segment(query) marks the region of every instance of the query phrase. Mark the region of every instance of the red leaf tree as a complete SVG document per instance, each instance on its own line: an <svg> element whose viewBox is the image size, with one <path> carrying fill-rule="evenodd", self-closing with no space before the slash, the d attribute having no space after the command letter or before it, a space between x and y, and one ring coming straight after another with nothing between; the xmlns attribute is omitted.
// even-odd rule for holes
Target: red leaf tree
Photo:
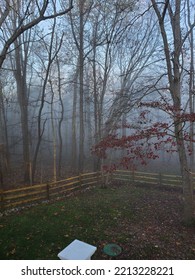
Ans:
<svg viewBox="0 0 195 280"><path fill-rule="evenodd" d="M149 160L154 160L159 158L159 151L165 148L168 153L173 153L178 152L184 144L189 156L191 156L190 143L195 141L190 135L188 129L188 123L195 122L195 114L186 113L182 110L178 110L173 106L158 102L147 102L139 105L142 109L141 114L140 112L136 125L134 120L134 124L124 124L130 133L127 135L120 135L121 126L117 128L111 133L105 136L98 144L94 146L92 152L99 157L106 160L109 157L110 151L115 151L116 156L111 164L103 165L102 167L103 171L112 172L121 166L124 168L131 168L135 170L136 164L146 165ZM157 108L164 110L169 113L170 119L173 121L165 122L159 122L161 121L153 122L149 117L149 112L153 109ZM183 128L182 134L176 135L175 132L175 121L177 121L177 125ZM123 154L117 152L123 150ZM189 176L190 178L191 173L188 169ZM151 109L149 110L142 110L144 108Z"/></svg>
<svg viewBox="0 0 195 280"><path fill-rule="evenodd" d="M159 150L164 149L168 152L175 152L177 151L175 139L171 135L171 131L170 124L166 122L157 122L151 123L151 120L149 120L149 111L143 110L138 117L137 124L123 124L123 129L125 125L125 128L130 132L129 135L120 135L120 131L121 127L116 127L114 131L110 134L103 138L98 144L94 146L92 152L97 156L103 159L107 159L109 155L110 151L115 151L116 156L114 159L115 162L110 164L104 165L102 166L102 170L112 172L118 167L129 168L134 169L138 163L139 164L146 165L149 160L154 160L159 158ZM123 155L117 156L118 151L123 151ZM146 106L146 104L140 104L141 107ZM186 132L186 140L188 139L188 135ZM150 103L151 107L153 107L153 103ZM149 107L149 103L147 103L147 107Z"/></svg>

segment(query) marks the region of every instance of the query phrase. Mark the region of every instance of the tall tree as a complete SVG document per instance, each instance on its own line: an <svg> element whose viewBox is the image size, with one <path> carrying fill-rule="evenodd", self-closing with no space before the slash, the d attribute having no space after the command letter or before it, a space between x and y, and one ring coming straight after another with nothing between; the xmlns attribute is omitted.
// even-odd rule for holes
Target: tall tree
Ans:
<svg viewBox="0 0 195 280"><path fill-rule="evenodd" d="M3 86L0 80L0 130L1 132L0 143L3 144L3 148L1 152L2 162L2 169L9 170L10 168L10 157L9 146L8 135L7 120L5 106L5 98L3 90Z"/></svg>
<svg viewBox="0 0 195 280"><path fill-rule="evenodd" d="M71 166L72 170L77 170L78 163L77 148L77 121L76 123L77 117L77 109L78 91L78 68L76 65L76 73L74 74L73 83L73 91L72 108L72 137L71 154Z"/></svg>
<svg viewBox="0 0 195 280"><path fill-rule="evenodd" d="M67 13L73 8L72 1L69 1L67 9L59 12L57 10L57 4L53 2L51 3L47 0L42 1L39 3L35 0L22 1L16 0L3 0L0 4L0 11L2 16L0 22L0 38L1 42L0 59L0 70L9 51L12 55L12 60L14 67L14 74L17 86L18 102L20 107L21 119L24 166L24 180L30 182L30 161L29 140L28 117L28 101L27 78L27 72L29 52L31 44L31 36L30 36L32 28L37 25L42 21L50 19L54 19Z"/></svg>
<svg viewBox="0 0 195 280"><path fill-rule="evenodd" d="M70 12L70 20L72 32L74 40L78 53L78 71L79 89L78 87L79 93L79 143L78 148L79 146L78 157L78 168L79 172L82 172L84 167L84 144L85 140L84 111L84 105L85 101L84 92L85 87L84 82L84 64L87 56L88 50L86 51L87 47L85 42L86 40L85 34L87 23L88 18L93 5L93 1L81 0L79 0L75 2L77 2L78 8L74 13Z"/></svg>
<svg viewBox="0 0 195 280"><path fill-rule="evenodd" d="M111 80L113 79L115 85L115 78L118 72L113 69L118 68L117 61L117 50L120 49L123 43L120 44L122 37L128 34L129 19L135 6L135 1L130 0L128 1L108 1L104 2L100 1L96 1L89 20L89 23L92 27L92 34L90 42L91 52L89 58L91 66L92 93L94 121L94 144L98 143L103 135L102 134L105 117L105 111L109 112L108 108L105 109L105 100L109 85L111 88ZM100 166L100 163L99 159L94 158L94 170L99 170Z"/></svg>
<svg viewBox="0 0 195 280"><path fill-rule="evenodd" d="M45 51L41 53L42 52L37 53L37 57L39 57L43 70L41 75L43 80L43 83L41 91L40 104L38 111L37 122L37 139L36 143L33 157L32 170L32 179L34 180L37 165L37 161L41 144L45 129L46 121L47 123L47 118L43 119L42 115L44 111L44 107L46 98L47 87L53 62L54 62L57 57L62 45L64 35L62 34L60 39L58 41L57 37L58 38L57 34L55 34L56 28L56 20L54 17L53 23L51 26L51 31L48 38L42 38L41 42L43 47Z"/></svg>
<svg viewBox="0 0 195 280"><path fill-rule="evenodd" d="M28 96L27 75L28 56L29 52L29 45L28 43L23 45L22 41L21 40L21 36L14 41L15 49L15 54L14 56L15 60L15 64L14 75L16 80L17 88L18 103L19 103L21 118L22 136L22 140L24 167L24 179L26 182L30 182L30 161L29 140L29 135L28 120L29 122L28 113ZM21 47L24 46L24 49Z"/></svg>
<svg viewBox="0 0 195 280"><path fill-rule="evenodd" d="M188 37L191 33L195 25L195 20L191 25L188 31L183 35L182 31L181 22L182 0L176 0L172 1L166 0L164 4L159 3L155 0L151 0L152 5L157 17L162 37L166 62L168 77L170 94L172 99L174 109L173 113L175 138L176 138L178 152L179 156L181 172L183 180L184 204L184 220L189 223L193 218L194 203L193 198L193 191L191 174L189 171L189 165L187 157L187 152L184 139L184 135L183 122L181 121L182 105L181 95L182 91L181 88L182 84L181 77L181 63L182 51L184 43ZM165 19L168 23L169 29L166 29Z"/></svg>
<svg viewBox="0 0 195 280"><path fill-rule="evenodd" d="M186 7L186 22L187 28L191 30L191 31L188 38L187 46L184 45L185 48L183 48L184 52L183 57L189 56L189 64L190 64L187 72L187 76L189 77L188 85L189 83L189 91L188 89L189 95L189 108L190 114L193 114L195 110L195 81L194 60L194 46L195 48L194 39L194 33L193 22L192 20L195 15L195 11L193 15L194 5L190 0L187 0ZM190 141L190 149L191 153L190 158L190 167L193 172L195 171L195 165L194 167L195 162L195 158L194 143L193 139L194 137L194 122L190 122L190 139L193 141Z"/></svg>
<svg viewBox="0 0 195 280"><path fill-rule="evenodd" d="M60 116L58 128L59 145L58 162L58 176L61 177L62 165L62 159L63 143L62 126L64 119L64 106L62 94L62 81L60 64L60 60L58 56L56 57L57 71L57 89L59 97L59 98Z"/></svg>
<svg viewBox="0 0 195 280"><path fill-rule="evenodd" d="M79 3L79 94L80 102L79 100L80 108L80 115L79 120L80 118L79 135L79 155L78 164L80 174L83 170L84 166L84 119L84 22L85 4L85 0L84 1L80 0Z"/></svg>

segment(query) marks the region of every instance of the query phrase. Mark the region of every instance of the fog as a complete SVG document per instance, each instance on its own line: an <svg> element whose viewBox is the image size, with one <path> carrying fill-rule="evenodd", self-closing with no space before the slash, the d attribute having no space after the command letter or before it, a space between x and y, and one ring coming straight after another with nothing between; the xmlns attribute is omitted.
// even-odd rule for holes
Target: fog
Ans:
<svg viewBox="0 0 195 280"><path fill-rule="evenodd" d="M0 120L1 164L0 168L4 183L8 181L32 183L53 180L90 170L98 171L102 169L102 164L117 163L126 153L125 148L121 146L107 153L107 159L102 159L92 152L95 146L108 136L116 133L118 138L140 133L158 123L165 123L169 126L163 132L165 138L172 138L178 149L180 141L187 140L184 144L189 165L192 171L194 167L194 119L178 119L178 112L184 115L194 113L194 76L193 67L194 51L192 39L193 28L185 23L188 17L192 20L192 16L185 6L182 10L180 23L182 32L181 36L185 39L177 59L174 49L170 18L165 14L165 30L167 34L169 53L167 54L154 9L149 8L144 1L140 10L138 1L108 1L104 4L100 1L92 1L82 7L82 11L75 5L71 13L67 13L62 17L55 17L48 20L27 30L15 39L8 50L0 72ZM146 165L140 164L139 160L135 160L134 164L138 170L176 174L180 174L182 153L170 152L172 145L168 143L154 152L159 156L154 160L148 160ZM0 32L0 44L3 51L3 45L18 23L17 16L28 7L24 4L15 15L9 14L4 23ZM170 72L176 73L176 63L180 63L179 68L179 82L180 88L178 92L174 91L174 80L169 76ZM143 140L145 149L155 141L149 137ZM147 116L144 120L140 121L140 117L145 111ZM163 141L154 135L156 142ZM25 22L32 20L26 15ZM125 129L127 123L132 129ZM180 124L180 128L176 127L176 122ZM124 168L118 164L116 168ZM177 99L179 105L176 109ZM159 104L154 106L154 101ZM162 4L159 9L163 10Z"/></svg>

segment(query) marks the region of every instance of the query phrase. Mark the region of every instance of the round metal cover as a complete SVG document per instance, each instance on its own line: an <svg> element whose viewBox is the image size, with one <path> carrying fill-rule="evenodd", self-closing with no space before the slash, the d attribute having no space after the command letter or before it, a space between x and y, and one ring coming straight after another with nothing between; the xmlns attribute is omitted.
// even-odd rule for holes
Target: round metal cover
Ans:
<svg viewBox="0 0 195 280"><path fill-rule="evenodd" d="M108 244L104 246L103 251L104 253L108 255L113 257L117 256L122 252L122 248L116 244Z"/></svg>

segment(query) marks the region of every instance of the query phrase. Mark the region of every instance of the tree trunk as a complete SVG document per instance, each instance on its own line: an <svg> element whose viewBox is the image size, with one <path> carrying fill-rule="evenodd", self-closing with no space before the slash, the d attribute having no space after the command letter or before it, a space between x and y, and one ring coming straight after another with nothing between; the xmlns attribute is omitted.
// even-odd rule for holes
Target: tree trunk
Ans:
<svg viewBox="0 0 195 280"><path fill-rule="evenodd" d="M58 176L61 177L62 163L62 150L63 146L62 133L62 126L64 118L64 106L62 98L61 85L61 77L60 66L60 62L57 58L58 79L58 91L60 104L61 110L59 123L58 130L59 144L59 148L58 171Z"/></svg>
<svg viewBox="0 0 195 280"><path fill-rule="evenodd" d="M3 97L3 94L1 82L0 80L0 125L1 137L0 142L4 144L4 148L2 152L3 162L3 166L7 172L10 168L10 158L9 145L8 136L7 123L5 109L4 101Z"/></svg>
<svg viewBox="0 0 195 280"><path fill-rule="evenodd" d="M80 117L79 134L79 156L78 163L79 173L83 173L84 163L84 4L82 0L80 0L79 3L80 22L79 29L79 77L79 95L80 99L79 108L80 114L79 119Z"/></svg>
<svg viewBox="0 0 195 280"><path fill-rule="evenodd" d="M177 138L176 136L178 151L179 155L180 167L182 178L183 195L184 199L184 212L183 216L184 222L188 224L189 222L190 224L194 217L193 211L194 213L194 205L193 192L192 175L190 171L189 170L189 165L188 163L186 149L183 135L182 130L182 126L183 125L179 124L175 126L175 135L179 136Z"/></svg>
<svg viewBox="0 0 195 280"><path fill-rule="evenodd" d="M97 79L96 58L96 48L97 42L96 44L96 40L97 26L94 33L93 52L93 66L92 64L93 70L93 88L94 102L93 107L94 105L94 124L95 128L94 135L94 145L95 145L100 142L99 124L99 109L98 96L98 92L97 83L98 83ZM100 170L100 158L95 156L93 158L93 168L94 172L96 172Z"/></svg>
<svg viewBox="0 0 195 280"><path fill-rule="evenodd" d="M190 56L190 64L189 83L189 104L190 114L193 113L194 113L195 107L195 95L194 97L195 91L195 78L194 73L195 75L194 68L194 31L192 27L191 18L190 4L189 0L187 2L188 11L187 12L187 19L188 25L191 30L191 32L189 36ZM193 173L195 170L195 159L194 142L192 141L190 141L190 149L191 153L190 158L190 167ZM190 139L192 140L194 136L194 122L190 122Z"/></svg>
<svg viewBox="0 0 195 280"><path fill-rule="evenodd" d="M51 93L52 94L51 101L51 124L52 132L53 148L53 181L56 182L57 180L57 153L56 136L55 122L54 117L54 92L53 87L50 79Z"/></svg>
<svg viewBox="0 0 195 280"><path fill-rule="evenodd" d="M181 0L175 0L175 11L173 12L168 0L166 2L165 6L169 12L170 23L169 23L172 29L173 39L173 44L174 50L172 53L170 50L167 33L165 29L164 20L166 12L164 8L162 16L155 0L151 0L153 7L158 18L160 28L164 46L164 50L166 61L168 76L170 87L170 91L173 103L174 126L176 142L177 142L177 149L179 154L180 168L182 176L183 185L184 205L184 221L187 223L191 223L194 214L193 211L194 208L193 193L191 174L189 171L189 167L187 157L187 151L185 146L185 142L183 132L183 123L181 122L180 115L182 110L181 103L181 74L180 72L181 68L180 59L182 52L182 46L181 19Z"/></svg>
<svg viewBox="0 0 195 280"><path fill-rule="evenodd" d="M44 71L45 73L41 95L41 99L40 102L41 102L38 113L38 118L37 123L38 129L37 127L38 132L37 139L37 143L35 149L33 160L32 171L32 180L34 181L35 174L36 170L37 160L42 139L45 128L45 125L47 120L46 118L43 122L42 118L42 114L45 102L45 97L46 89L50 72L51 67L54 60L58 54L61 48L63 40L63 35L61 38L60 42L57 43L56 48L54 54L53 51L53 46L55 41L54 39L56 27L56 20L54 17L54 23L52 27L52 31L50 40L49 49L47 49L48 60L46 68Z"/></svg>
<svg viewBox="0 0 195 280"><path fill-rule="evenodd" d="M76 122L77 108L77 102L78 84L78 70L76 69L75 77L73 83L73 98L72 115L72 138L71 155L71 166L72 170L73 170L77 169L77 132L76 134L77 128Z"/></svg>
<svg viewBox="0 0 195 280"><path fill-rule="evenodd" d="M29 138L28 117L28 97L27 92L26 75L26 71L27 57L26 55L24 59L23 57L20 48L21 42L15 41L15 66L16 68L14 73L16 81L17 87L17 93L20 110L21 118L22 141L24 168L24 181L30 183L30 159L29 142Z"/></svg>

